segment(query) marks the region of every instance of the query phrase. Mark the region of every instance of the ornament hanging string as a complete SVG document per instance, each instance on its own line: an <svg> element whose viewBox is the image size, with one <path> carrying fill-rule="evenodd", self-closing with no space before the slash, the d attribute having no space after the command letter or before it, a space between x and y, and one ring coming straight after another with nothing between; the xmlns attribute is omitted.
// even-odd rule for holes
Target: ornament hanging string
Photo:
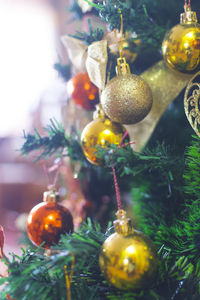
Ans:
<svg viewBox="0 0 200 300"><path fill-rule="evenodd" d="M121 19L121 27L120 31L121 37L119 49L120 58L122 59L123 57L123 16L120 8L119 11Z"/></svg>
<svg viewBox="0 0 200 300"><path fill-rule="evenodd" d="M109 158L111 159L112 167L113 176L115 188L117 203L118 210L121 211L122 209L122 205L120 192L119 185L117 179L116 170L113 163L112 156ZM128 131L126 131L123 136L121 141L118 147L116 148L118 149L123 148L129 146L127 145L135 144L135 142L131 142L125 143L123 145L123 142L127 136L128 135Z"/></svg>
<svg viewBox="0 0 200 300"><path fill-rule="evenodd" d="M48 189L51 189L55 187L57 182L60 169L60 168L62 164L61 158L59 161L49 168L48 169L46 165L43 161L42 165L44 172L45 175L47 179ZM49 173L56 171L55 174L54 179L53 177L53 181L51 184L50 179Z"/></svg>
<svg viewBox="0 0 200 300"><path fill-rule="evenodd" d="M68 272L67 267L67 265L64 266L65 279L67 292L67 300L71 300L71 288L70 290L71 284L73 273L75 262L75 257L73 253L71 252L70 251L71 258L72 256L71 266L71 270L72 271Z"/></svg>
<svg viewBox="0 0 200 300"><path fill-rule="evenodd" d="M112 165L113 176L114 180L115 190L116 194L117 204L118 210L121 210L122 209L122 205L121 200L120 191L117 179L115 167Z"/></svg>

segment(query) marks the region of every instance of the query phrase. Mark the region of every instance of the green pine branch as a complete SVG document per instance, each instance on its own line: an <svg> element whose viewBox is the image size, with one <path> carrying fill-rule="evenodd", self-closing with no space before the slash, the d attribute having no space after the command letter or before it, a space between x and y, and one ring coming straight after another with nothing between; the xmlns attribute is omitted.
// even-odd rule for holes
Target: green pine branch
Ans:
<svg viewBox="0 0 200 300"><path fill-rule="evenodd" d="M89 299L120 299L120 297L124 299L141 299L156 300L158 296L158 289L155 282L148 290L134 291L121 291L109 285L101 274L99 267L98 260L99 253L101 246L106 238L110 235L109 231L105 234L101 233L98 223L93 225L89 219L88 224L83 224L77 233L70 235L63 235L59 244L53 248L54 254L46 257L41 249L34 250L30 249L24 250L21 256L14 255L7 260L9 272L9 278L0 279L0 284L7 283L0 297L1 300L6 299L4 295L9 295L17 300L33 300L38 297L43 300L66 300L66 291L64 269L64 265L70 266L71 256L71 251L75 257L75 265L73 271L73 278L71 286L72 299L80 300ZM162 283L158 277L158 282Z"/></svg>
<svg viewBox="0 0 200 300"><path fill-rule="evenodd" d="M37 157L36 160L43 158L47 159L54 155L61 156L65 155L70 157L73 160L77 160L84 161L84 156L80 144L76 135L72 134L70 136L66 136L64 129L61 124L60 124L55 120L50 119L50 124L46 126L45 131L47 132L47 136L42 137L35 128L35 134L29 134L31 133L25 134L24 132L24 137L25 141L21 148L22 155L27 155L35 151L40 152Z"/></svg>
<svg viewBox="0 0 200 300"><path fill-rule="evenodd" d="M98 9L99 11L99 15L104 22L108 23L110 30L116 29L120 30L121 26L121 19L119 10L121 11L123 18L123 23L124 31L135 32L137 35L137 39L140 39L142 43L141 42L140 48L146 48L150 47L152 48L159 49L163 39L165 33L167 29L167 24L160 24L154 19L150 16L150 12L151 6L147 8L146 1L118 1L108 0L101 5Z"/></svg>
<svg viewBox="0 0 200 300"><path fill-rule="evenodd" d="M101 233L99 224L93 224L88 219L88 224L84 223L77 233L62 235L60 242L57 246L53 247L53 254L46 257L41 249L30 249L24 250L21 256L14 255L7 259L9 274L8 278L0 278L0 284L7 282L0 296L0 300L5 300L6 295L8 294L17 300L34 300L36 296L43 300L66 300L66 288L65 281L64 266L67 265L70 272L70 267L72 258L71 251L75 257L75 265L73 269L73 277L71 287L72 299L80 300L89 299L95 300L116 299L146 300L167 299L166 296L172 297L175 292L180 293L177 289L179 282L189 280L190 276L194 276L194 267L184 258L177 258L172 265L171 253L171 249L162 246L158 252L160 259L160 269L156 281L148 289L133 291L122 291L113 287L105 280L100 271L98 262L98 258L101 247L105 239L112 233L109 229L106 234Z"/></svg>
<svg viewBox="0 0 200 300"><path fill-rule="evenodd" d="M81 32L77 31L75 35L68 35L70 36L83 41L84 44L88 45L92 44L92 43L97 41L101 41L104 35L104 32L102 28L99 28L93 29L90 18L89 20L88 18L89 33L88 33L85 31Z"/></svg>

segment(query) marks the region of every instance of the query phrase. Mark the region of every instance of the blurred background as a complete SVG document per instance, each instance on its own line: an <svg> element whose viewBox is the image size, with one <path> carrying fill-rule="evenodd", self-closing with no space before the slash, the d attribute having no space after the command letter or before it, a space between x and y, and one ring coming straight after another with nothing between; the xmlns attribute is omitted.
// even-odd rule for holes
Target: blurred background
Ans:
<svg viewBox="0 0 200 300"><path fill-rule="evenodd" d="M41 132L44 125L48 123L50 118L54 118L61 122L62 108L66 101L66 87L64 82L59 78L57 73L54 68L54 64L59 60L67 64L67 58L60 42L60 35L71 32L79 27L78 21L68 24L69 18L67 12L68 0L0 0L0 34L1 38L0 63L0 101L1 105L0 114L0 224L4 226L6 240L5 241L5 250L6 254L12 251L16 252L20 251L20 245L18 245L19 234L16 225L16 220L21 213L27 213L34 205L42 200L43 193L46 189L47 183L43 172L41 166L33 163L33 159L27 158L21 156L19 150L24 141L23 138L23 129L27 132L32 132L35 127Z"/></svg>

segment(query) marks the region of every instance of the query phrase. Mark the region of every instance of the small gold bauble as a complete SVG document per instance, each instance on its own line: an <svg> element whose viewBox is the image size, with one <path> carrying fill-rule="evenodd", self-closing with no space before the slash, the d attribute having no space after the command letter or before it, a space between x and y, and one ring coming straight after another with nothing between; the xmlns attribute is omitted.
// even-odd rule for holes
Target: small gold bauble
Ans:
<svg viewBox="0 0 200 300"><path fill-rule="evenodd" d="M122 124L134 124L139 122L144 119L151 109L153 100L152 92L148 84L139 76L132 74L122 74L124 75L119 75L110 80L103 91L101 97L101 103L104 111L109 118L113 121L118 122Z"/></svg>
<svg viewBox="0 0 200 300"><path fill-rule="evenodd" d="M166 35L162 44L162 49L163 57L169 67L170 67L181 72L188 73L195 72L198 68L200 64L200 24L197 23L196 14L189 9L185 11L185 13L181 15L181 23L173 27Z"/></svg>
<svg viewBox="0 0 200 300"><path fill-rule="evenodd" d="M108 147L112 144L119 145L126 130L122 125L117 123L113 122L106 117L105 117L94 120L87 125L84 129L81 136L81 143L83 151L87 159L92 163L96 165L101 165L103 161L103 158L98 158L97 155L97 146L100 146L104 148Z"/></svg>
<svg viewBox="0 0 200 300"><path fill-rule="evenodd" d="M158 266L158 258L153 244L151 240L141 232L134 230L127 222L124 226L123 220L122 222L118 220L117 229L115 223L116 232L107 238L102 247L99 258L100 269L107 280L116 287L120 289L127 290L144 288L150 284L153 280L157 272Z"/></svg>
<svg viewBox="0 0 200 300"><path fill-rule="evenodd" d="M117 43L114 45L110 45L110 47L109 47L111 51L114 55L119 56L119 47L122 46L123 54L127 61L131 63L133 63L137 57L138 53L137 53L136 49L140 43L140 40L135 40L134 42L129 39L124 39L121 43L121 41Z"/></svg>

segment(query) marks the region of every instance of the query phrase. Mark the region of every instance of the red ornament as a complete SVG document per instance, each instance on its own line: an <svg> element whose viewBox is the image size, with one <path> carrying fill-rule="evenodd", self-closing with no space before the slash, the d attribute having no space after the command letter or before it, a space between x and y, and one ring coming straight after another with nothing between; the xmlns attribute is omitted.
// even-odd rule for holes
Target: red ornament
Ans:
<svg viewBox="0 0 200 300"><path fill-rule="evenodd" d="M49 248L53 245L58 243L61 234L73 232L73 219L71 214L67 208L60 204L56 202L56 198L57 194L54 191L44 192L44 202L40 203L33 208L30 212L27 219L27 232L30 239L34 245L39 246L44 242L45 242L42 247L45 248Z"/></svg>
<svg viewBox="0 0 200 300"><path fill-rule="evenodd" d="M72 100L79 106L87 110L93 110L95 109L95 105L99 103L99 92L97 87L91 82L89 77L87 73L78 73L77 75L68 82L68 91L71 96Z"/></svg>

